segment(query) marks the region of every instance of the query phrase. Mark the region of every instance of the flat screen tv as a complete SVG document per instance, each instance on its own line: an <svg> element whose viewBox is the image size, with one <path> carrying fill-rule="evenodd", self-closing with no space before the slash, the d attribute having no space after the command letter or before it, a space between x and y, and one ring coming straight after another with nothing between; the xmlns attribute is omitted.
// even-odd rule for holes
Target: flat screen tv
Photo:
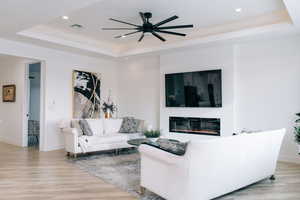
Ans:
<svg viewBox="0 0 300 200"><path fill-rule="evenodd" d="M165 77L166 105L166 107L222 107L222 75L221 70L211 70L207 71L190 72L182 73L166 74Z"/></svg>

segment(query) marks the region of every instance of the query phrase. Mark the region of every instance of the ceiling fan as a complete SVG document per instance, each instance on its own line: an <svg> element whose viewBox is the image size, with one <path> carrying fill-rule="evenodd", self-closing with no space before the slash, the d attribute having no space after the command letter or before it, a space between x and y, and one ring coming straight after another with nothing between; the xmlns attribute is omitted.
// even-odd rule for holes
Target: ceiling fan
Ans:
<svg viewBox="0 0 300 200"><path fill-rule="evenodd" d="M166 19L158 23L154 24L153 24L148 20L152 17L152 13L148 12L143 13L141 12L139 13L142 19L143 23L142 25L138 25L123 21L111 18L110 19L110 20L129 25L134 27L132 28L103 28L103 30L134 30L133 32L127 33L123 35L116 36L115 38L119 38L126 37L126 36L141 32L142 34L139 39L138 42L142 41L146 33L151 33L151 34L159 39L164 42L167 40L162 37L162 36L157 33L161 33L174 35L181 36L186 36L186 34L175 32L169 31L167 30L174 29L193 28L193 24L187 25L167 26L161 26L163 25L174 20L178 18L176 15Z"/></svg>

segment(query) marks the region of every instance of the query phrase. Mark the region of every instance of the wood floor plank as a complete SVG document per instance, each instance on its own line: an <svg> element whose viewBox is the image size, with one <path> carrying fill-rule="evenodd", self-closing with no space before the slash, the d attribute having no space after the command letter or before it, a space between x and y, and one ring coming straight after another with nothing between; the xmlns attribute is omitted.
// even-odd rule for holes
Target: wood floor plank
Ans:
<svg viewBox="0 0 300 200"><path fill-rule="evenodd" d="M65 161L64 151L40 152L34 149L21 148L5 144L0 142L0 200L41 200L45 199L50 200L129 200L136 200L137 198L119 189L112 185L108 184L97 178L90 175L71 164Z"/></svg>

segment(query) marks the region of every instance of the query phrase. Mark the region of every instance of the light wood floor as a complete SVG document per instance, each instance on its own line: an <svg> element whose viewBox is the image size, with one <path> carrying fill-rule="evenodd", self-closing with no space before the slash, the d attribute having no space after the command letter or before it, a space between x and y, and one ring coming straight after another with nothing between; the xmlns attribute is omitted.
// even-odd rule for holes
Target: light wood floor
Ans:
<svg viewBox="0 0 300 200"><path fill-rule="evenodd" d="M64 151L42 152L32 149L26 149L0 143L0 200L82 200L135 200L136 198L127 193L122 191L114 186L108 184L95 177L93 177L77 168L71 164L65 161Z"/></svg>
<svg viewBox="0 0 300 200"><path fill-rule="evenodd" d="M137 198L133 197L129 194L113 186L103 182L99 178L93 177L77 168L65 160L65 154L63 151L43 152L39 152L33 149L26 149L0 143L0 200L92 200L136 200ZM266 180L217 199L218 200L300 200L300 165L285 163L279 163L276 174L277 180L273 182Z"/></svg>
<svg viewBox="0 0 300 200"><path fill-rule="evenodd" d="M300 165L296 164L279 162L277 167L276 174L276 181L271 181L268 179L262 181L224 196L220 198L216 198L215 200L300 200Z"/></svg>

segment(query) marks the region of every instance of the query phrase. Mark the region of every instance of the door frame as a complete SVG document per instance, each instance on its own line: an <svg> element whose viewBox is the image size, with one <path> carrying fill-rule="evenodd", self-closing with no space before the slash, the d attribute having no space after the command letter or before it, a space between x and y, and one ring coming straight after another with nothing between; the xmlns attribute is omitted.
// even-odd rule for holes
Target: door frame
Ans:
<svg viewBox="0 0 300 200"><path fill-rule="evenodd" d="M30 89L29 70L29 66L30 64L41 63L40 74L40 123L39 144L39 151L45 151L45 99L45 70L46 66L45 61L37 61L33 62L30 62L25 64L24 83L24 90L23 115L23 141L22 143L23 147L28 147L28 118L27 114L29 113L30 99Z"/></svg>

